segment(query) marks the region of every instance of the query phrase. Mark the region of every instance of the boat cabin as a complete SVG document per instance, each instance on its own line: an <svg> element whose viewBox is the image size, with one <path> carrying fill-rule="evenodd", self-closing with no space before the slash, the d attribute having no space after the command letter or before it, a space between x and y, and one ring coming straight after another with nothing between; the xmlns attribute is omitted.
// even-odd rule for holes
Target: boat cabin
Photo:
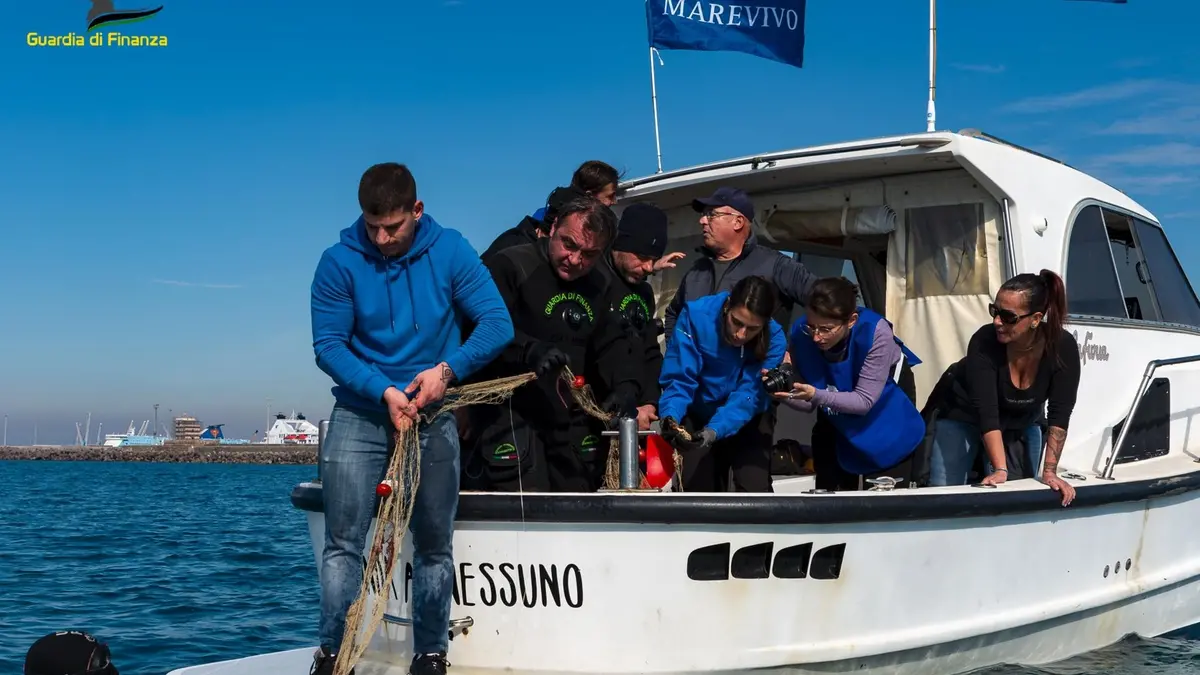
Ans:
<svg viewBox="0 0 1200 675"><path fill-rule="evenodd" d="M754 232L759 243L796 257L818 276L842 275L859 284L863 304L890 319L898 335L924 362L913 369L919 408L945 369L963 356L972 333L991 320L987 308L1002 282L1017 273L1051 269L1063 276L1068 294L1068 329L1076 333L1083 369L1079 396L1060 467L1077 472L1102 473L1122 421L1128 416L1139 380L1151 360L1200 354L1200 304L1156 218L1124 193L1061 162L973 130L938 132L835 144L729 160L626 182L617 209L637 201L652 202L669 213L671 240L667 250L687 252L688 258L653 278L661 317L701 243L698 220L690 201L726 184L749 192L756 209ZM1172 368L1176 400L1172 406L1166 377L1154 380L1121 463L1184 450L1189 426L1186 418L1171 419L1170 410L1187 410L1179 396L1200 397L1192 386L1200 368L1193 364ZM780 406L775 440L789 438L806 445L814 416ZM796 307L792 322L804 311Z"/></svg>

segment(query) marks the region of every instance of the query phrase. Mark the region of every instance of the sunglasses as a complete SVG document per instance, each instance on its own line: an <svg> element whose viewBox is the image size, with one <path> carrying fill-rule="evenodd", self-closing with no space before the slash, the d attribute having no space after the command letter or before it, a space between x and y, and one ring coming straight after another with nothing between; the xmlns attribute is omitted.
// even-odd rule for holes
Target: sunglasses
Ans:
<svg viewBox="0 0 1200 675"><path fill-rule="evenodd" d="M991 317L995 318L999 317L1002 323L1008 325L1013 325L1025 318L1032 316L1035 312L1030 312L1025 314L1019 315L1010 310L999 308L993 303L989 303L988 310Z"/></svg>

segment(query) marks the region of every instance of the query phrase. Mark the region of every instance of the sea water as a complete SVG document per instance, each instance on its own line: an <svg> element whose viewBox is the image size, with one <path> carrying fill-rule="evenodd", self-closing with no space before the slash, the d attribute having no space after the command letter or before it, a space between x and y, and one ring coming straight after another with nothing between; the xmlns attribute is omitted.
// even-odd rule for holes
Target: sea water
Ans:
<svg viewBox="0 0 1200 675"><path fill-rule="evenodd" d="M43 635L58 629L85 629L108 643L121 675L159 675L178 667L312 645L316 640L319 592L315 563L304 514L291 506L288 495L295 484L315 477L315 466L0 461L0 496L4 504L0 521L0 675L19 674L28 645ZM984 671L999 675L1083 675L1087 673L1178 675L1200 673L1200 629L1151 640L1128 640L1107 649L1040 669L1001 667Z"/></svg>

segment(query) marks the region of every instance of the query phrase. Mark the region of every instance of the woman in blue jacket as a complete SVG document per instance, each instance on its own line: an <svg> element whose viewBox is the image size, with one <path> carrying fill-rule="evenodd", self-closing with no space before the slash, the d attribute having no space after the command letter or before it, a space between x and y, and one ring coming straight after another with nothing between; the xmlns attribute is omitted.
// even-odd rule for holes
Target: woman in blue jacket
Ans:
<svg viewBox="0 0 1200 675"><path fill-rule="evenodd" d="M799 411L817 411L818 421L814 424L812 446L817 489L832 490L862 490L866 479L888 476L897 479L897 486L908 487L912 472L912 456L925 435L925 423L910 397L896 383L905 358L912 367L921 362L893 333L891 324L879 314L857 304L858 292L856 285L841 276L817 280L812 289L804 316L794 324L789 341L789 356L796 380L790 390L771 395Z"/></svg>
<svg viewBox="0 0 1200 675"><path fill-rule="evenodd" d="M683 490L690 492L728 492L727 475L733 470L733 492L771 492L770 463L771 432L745 426L756 415L766 410L769 401L758 379L761 370L781 364L787 348L783 328L770 318L777 306L777 293L769 281L757 275L742 279L731 291L725 291L687 302L677 317L672 339L668 341L660 376L661 393L658 409L664 437L683 454ZM677 431L681 421L689 431L690 441Z"/></svg>

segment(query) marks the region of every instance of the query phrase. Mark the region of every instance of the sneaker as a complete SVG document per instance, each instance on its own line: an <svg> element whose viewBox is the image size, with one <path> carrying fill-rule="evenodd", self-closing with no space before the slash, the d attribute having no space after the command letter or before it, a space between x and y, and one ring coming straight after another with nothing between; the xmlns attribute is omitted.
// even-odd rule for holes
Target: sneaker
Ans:
<svg viewBox="0 0 1200 675"><path fill-rule="evenodd" d="M330 652L328 647L322 646L314 653L314 659L309 675L333 675L337 654ZM350 675L354 675L354 669L351 669Z"/></svg>
<svg viewBox="0 0 1200 675"><path fill-rule="evenodd" d="M446 659L446 655L443 651L438 653L424 654L419 655L414 658L409 671L409 675L445 675L450 664Z"/></svg>

